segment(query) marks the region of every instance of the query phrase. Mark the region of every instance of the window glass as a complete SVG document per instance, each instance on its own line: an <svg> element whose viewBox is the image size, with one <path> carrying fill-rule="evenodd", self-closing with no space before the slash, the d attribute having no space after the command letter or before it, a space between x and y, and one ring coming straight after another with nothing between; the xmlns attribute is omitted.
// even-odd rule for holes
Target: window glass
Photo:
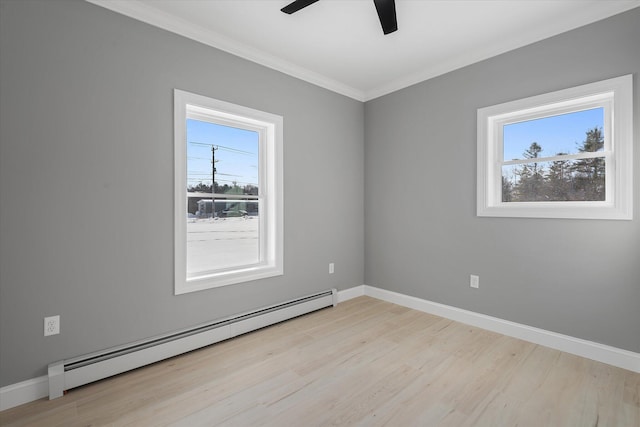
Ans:
<svg viewBox="0 0 640 427"><path fill-rule="evenodd" d="M260 263L258 182L259 178L259 132L192 119L187 119L187 195L188 199L187 246L187 276L192 277L220 269Z"/></svg>
<svg viewBox="0 0 640 427"><path fill-rule="evenodd" d="M548 157L561 154L573 154L581 152L581 148L585 148L589 151L600 151L604 150L604 145L584 147L585 134L594 128L602 130L604 126L604 108L597 108L579 111L508 124L503 127L503 160L527 159L527 152L534 142L541 147L538 157Z"/></svg>
<svg viewBox="0 0 640 427"><path fill-rule="evenodd" d="M606 197L605 172L605 161L604 157L577 160L561 160L536 162L519 165L502 166L502 202L547 202L570 201L604 201Z"/></svg>
<svg viewBox="0 0 640 427"><path fill-rule="evenodd" d="M502 202L578 201L606 201L606 175L604 107L506 124L503 128L503 161L519 161L502 166ZM600 157L579 158L585 153L599 153L604 154Z"/></svg>

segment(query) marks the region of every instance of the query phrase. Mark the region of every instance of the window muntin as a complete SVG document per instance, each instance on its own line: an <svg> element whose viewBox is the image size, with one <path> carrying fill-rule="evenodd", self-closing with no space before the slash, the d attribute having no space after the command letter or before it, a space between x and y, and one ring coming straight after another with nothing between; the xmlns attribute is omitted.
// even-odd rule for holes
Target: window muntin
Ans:
<svg viewBox="0 0 640 427"><path fill-rule="evenodd" d="M628 219L632 218L632 146L631 75L485 108L478 109L478 216Z"/></svg>
<svg viewBox="0 0 640 427"><path fill-rule="evenodd" d="M175 99L175 293L177 294L253 280L282 274L282 117L182 91L175 90Z"/></svg>

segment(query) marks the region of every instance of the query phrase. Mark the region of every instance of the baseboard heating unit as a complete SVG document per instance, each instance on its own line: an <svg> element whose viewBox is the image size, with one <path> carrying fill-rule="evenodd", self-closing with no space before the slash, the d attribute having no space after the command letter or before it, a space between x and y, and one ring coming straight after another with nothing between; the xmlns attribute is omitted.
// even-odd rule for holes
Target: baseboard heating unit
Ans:
<svg viewBox="0 0 640 427"><path fill-rule="evenodd" d="M308 313L337 304L337 292L335 288L326 291L211 322L187 329L91 354L50 364L48 368L49 390L49 398L52 399L63 396L64 391L153 363L231 338Z"/></svg>

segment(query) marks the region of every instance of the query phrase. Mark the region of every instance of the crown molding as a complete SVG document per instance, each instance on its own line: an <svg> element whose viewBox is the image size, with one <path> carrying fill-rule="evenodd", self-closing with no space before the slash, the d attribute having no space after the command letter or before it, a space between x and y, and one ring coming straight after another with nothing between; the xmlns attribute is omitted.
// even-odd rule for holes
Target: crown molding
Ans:
<svg viewBox="0 0 640 427"><path fill-rule="evenodd" d="M640 7L640 0L631 0L603 8L604 2L592 3L592 7L584 7L580 14L565 17L562 23L555 22L547 26L536 27L527 32L520 33L517 37L508 37L483 49L448 58L434 66L424 68L369 90L361 90L336 80L231 39L216 32L166 13L140 0L84 0L87 2L202 43L220 50L345 96L363 102L369 101L427 80L521 47L546 39L635 8Z"/></svg>
<svg viewBox="0 0 640 427"><path fill-rule="evenodd" d="M163 12L147 4L137 0L84 0L87 2L151 25L166 30L258 64L275 70L315 85L362 102L366 101L364 92L338 81L263 52L247 45L233 40L218 33Z"/></svg>
<svg viewBox="0 0 640 427"><path fill-rule="evenodd" d="M562 25L557 22L546 26L536 27L529 30L520 32L517 36L505 38L496 43L488 45L481 49L448 58L435 66L421 69L379 86L364 93L364 102L369 101L436 77L497 56L576 29L633 9L640 7L640 0L634 0L628 2L609 6L605 9L598 7L583 8L580 14L564 17ZM595 7L602 4L594 3Z"/></svg>

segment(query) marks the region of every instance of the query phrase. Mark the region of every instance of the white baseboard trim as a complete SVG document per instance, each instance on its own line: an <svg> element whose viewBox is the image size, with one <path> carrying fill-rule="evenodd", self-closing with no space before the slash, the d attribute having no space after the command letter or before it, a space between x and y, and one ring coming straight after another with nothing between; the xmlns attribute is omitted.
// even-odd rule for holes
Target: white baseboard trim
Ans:
<svg viewBox="0 0 640 427"><path fill-rule="evenodd" d="M361 285L349 289L341 290L337 292L338 302L339 303L361 296L365 296L365 285Z"/></svg>
<svg viewBox="0 0 640 427"><path fill-rule="evenodd" d="M364 284L364 295L463 323L562 351L635 372L640 373L640 354L626 350L541 329L462 309L370 286ZM357 289L354 293L359 292L360 286L351 289ZM345 294L350 294L348 290L344 290Z"/></svg>
<svg viewBox="0 0 640 427"><path fill-rule="evenodd" d="M0 411L8 409L27 403L43 398L48 396L49 391L48 380L48 376L42 376L0 388Z"/></svg>
<svg viewBox="0 0 640 427"><path fill-rule="evenodd" d="M632 371L640 373L640 353L633 352L581 339L509 321L438 303L366 285L361 285L355 287L338 291L337 296L339 303L364 295L481 328L590 359ZM0 388L0 411L43 398L48 396L48 376L43 376Z"/></svg>

